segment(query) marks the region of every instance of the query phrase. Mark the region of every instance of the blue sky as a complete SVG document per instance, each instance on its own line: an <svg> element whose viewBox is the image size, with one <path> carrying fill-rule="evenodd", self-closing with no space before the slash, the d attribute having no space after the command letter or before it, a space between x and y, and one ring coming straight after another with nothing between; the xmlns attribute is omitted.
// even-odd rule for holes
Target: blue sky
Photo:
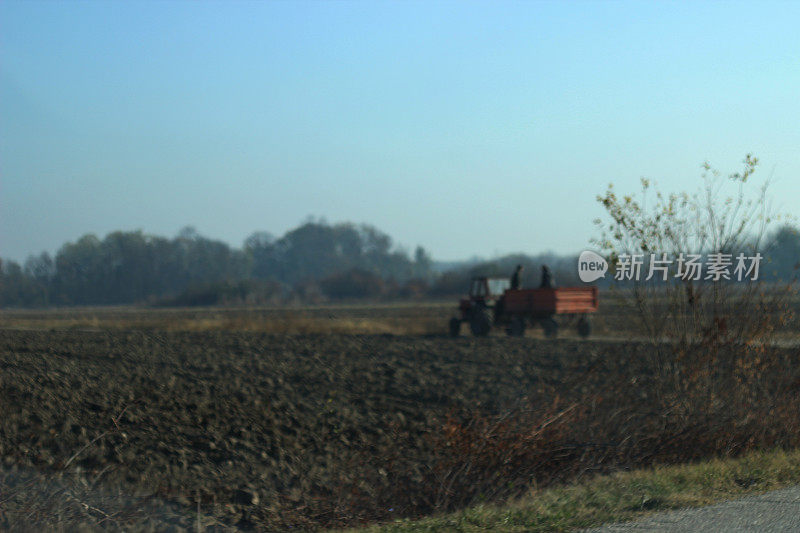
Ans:
<svg viewBox="0 0 800 533"><path fill-rule="evenodd" d="M800 3L495 2L0 2L0 256L19 260L90 232L102 236L118 228L172 236L187 225L237 246L255 229L279 235L310 216L374 224L410 249L421 243L439 260L517 252L577 252L586 248L601 210L594 199L612 181L620 191L634 190L641 176L653 178L666 190L694 190L705 159L726 172L736 170L747 151L761 157L761 176L771 176L776 208L800 212Z"/></svg>

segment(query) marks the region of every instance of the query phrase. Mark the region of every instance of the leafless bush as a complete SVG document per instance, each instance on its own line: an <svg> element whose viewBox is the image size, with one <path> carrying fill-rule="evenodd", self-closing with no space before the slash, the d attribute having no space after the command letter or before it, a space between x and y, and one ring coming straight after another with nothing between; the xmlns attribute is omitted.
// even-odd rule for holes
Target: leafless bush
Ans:
<svg viewBox="0 0 800 533"><path fill-rule="evenodd" d="M609 221L596 220L602 236L594 241L608 256L612 266L621 264L620 259L636 255L644 257L641 276L621 283L619 291L655 346L652 355L663 376L676 376L669 357L674 349L684 353L695 343L705 343L691 352L705 364L713 364L714 353L723 346L733 343L744 346L773 342L775 333L792 317L788 303L794 292L791 284L768 284L757 280L759 259L764 237L773 222L781 218L773 214L767 194L768 181L756 186L751 180L759 160L747 154L740 172L725 177L706 163L703 167L701 190L695 193L684 192L665 195L655 189L649 180L642 179L640 197L618 196L612 184L598 200L608 212ZM697 273L688 266L689 253L700 259L718 258L730 263L725 275L711 277L710 272ZM663 340L678 344L664 345ZM663 271L655 267L667 265Z"/></svg>
<svg viewBox="0 0 800 533"><path fill-rule="evenodd" d="M349 480L330 494L331 502L321 501L317 516L337 517L326 525L352 524L449 511L484 502L500 502L528 493L533 486L541 488L591 475L615 470L739 455L754 450L778 447L791 448L800 445L800 422L796 415L800 405L800 357L794 351L761 344L746 347L697 345L714 353L713 359L702 359L677 349L670 354L670 366L682 379L671 380L656 391L655 384L663 381L661 372L646 355L649 344L631 344L629 354L613 361L598 356L577 362L564 373L571 378L557 388L545 388L515 408L494 415L475 410L448 414L427 437L424 450L397 436L398 447L377 456L372 452L354 460Z"/></svg>

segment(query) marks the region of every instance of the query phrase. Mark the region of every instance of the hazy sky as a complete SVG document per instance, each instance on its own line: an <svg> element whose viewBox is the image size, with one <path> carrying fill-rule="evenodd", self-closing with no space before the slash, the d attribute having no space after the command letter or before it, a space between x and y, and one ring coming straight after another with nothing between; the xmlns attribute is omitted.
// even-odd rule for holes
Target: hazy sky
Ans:
<svg viewBox="0 0 800 533"><path fill-rule="evenodd" d="M602 213L594 198L613 180L621 191L635 188L641 175L653 178L669 189L694 189L704 160L732 172L748 150L762 158L761 174L772 175L776 205L786 211L800 212L800 2L767 3L535 2L514 3L374 2L4 2L0 3L0 256L19 260L90 232L101 236L117 228L173 236L186 224L237 246L255 229L279 235L310 216L375 224L405 246L424 245L437 260L513 252L580 252L594 233L591 221Z"/></svg>

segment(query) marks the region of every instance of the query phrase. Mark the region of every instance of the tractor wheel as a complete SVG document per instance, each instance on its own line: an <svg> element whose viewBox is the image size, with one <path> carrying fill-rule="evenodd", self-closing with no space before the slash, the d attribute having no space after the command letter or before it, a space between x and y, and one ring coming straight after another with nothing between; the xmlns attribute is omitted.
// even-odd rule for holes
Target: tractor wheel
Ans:
<svg viewBox="0 0 800 533"><path fill-rule="evenodd" d="M461 319L454 317L449 320L449 332L452 337L456 337L460 335L461 325Z"/></svg>
<svg viewBox="0 0 800 533"><path fill-rule="evenodd" d="M473 311L470 321L470 329L474 336L486 336L490 332L492 325L491 311L486 308L482 308Z"/></svg>
<svg viewBox="0 0 800 533"><path fill-rule="evenodd" d="M580 337L585 338L590 337L592 328L590 320L586 316L582 316L578 321L577 326L577 331Z"/></svg>
<svg viewBox="0 0 800 533"><path fill-rule="evenodd" d="M512 317L511 323L507 333L511 336L515 336L520 337L524 336L526 327L525 320L523 316L516 315Z"/></svg>
<svg viewBox="0 0 800 533"><path fill-rule="evenodd" d="M556 338L558 331L558 323L552 318L548 318L541 321L541 324L543 328L545 337L548 338Z"/></svg>

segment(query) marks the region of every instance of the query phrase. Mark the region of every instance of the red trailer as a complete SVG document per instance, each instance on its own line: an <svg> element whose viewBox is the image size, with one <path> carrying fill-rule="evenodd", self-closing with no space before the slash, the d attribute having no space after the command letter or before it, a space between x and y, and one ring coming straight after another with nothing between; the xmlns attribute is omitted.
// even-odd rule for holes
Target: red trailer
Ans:
<svg viewBox="0 0 800 533"><path fill-rule="evenodd" d="M468 323L472 333L477 336L486 336L494 326L504 326L508 335L523 336L527 325L541 324L546 336L551 338L556 336L559 328L559 322L564 323L575 322L578 334L583 337L588 337L592 331L588 315L597 311L598 305L598 287L567 287L511 290L508 279L479 277L472 280L469 297L460 300L458 315L450 320L450 333L454 336L459 335L462 323ZM555 321L556 314L562 319Z"/></svg>

